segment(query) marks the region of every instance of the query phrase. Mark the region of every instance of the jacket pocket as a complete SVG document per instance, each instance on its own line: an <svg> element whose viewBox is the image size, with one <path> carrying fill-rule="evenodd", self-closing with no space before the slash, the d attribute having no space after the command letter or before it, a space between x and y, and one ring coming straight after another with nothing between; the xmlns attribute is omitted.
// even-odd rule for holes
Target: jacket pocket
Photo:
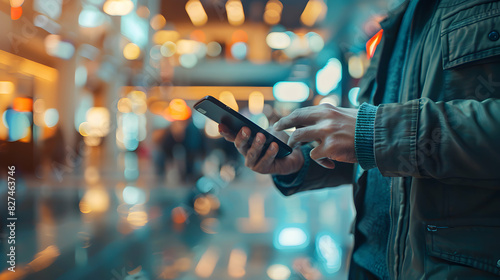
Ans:
<svg viewBox="0 0 500 280"><path fill-rule="evenodd" d="M478 227L474 226L467 227L463 226L457 227L441 227L428 224L426 232L426 247L428 255L448 261L453 263L471 267L498 275L500 275L500 227L486 227L482 226Z"/></svg>
<svg viewBox="0 0 500 280"><path fill-rule="evenodd" d="M445 22L452 22L450 26L442 26L441 35L443 68L447 69L467 63L495 56L500 55L500 9L494 9L465 18L454 23L453 18L445 20Z"/></svg>

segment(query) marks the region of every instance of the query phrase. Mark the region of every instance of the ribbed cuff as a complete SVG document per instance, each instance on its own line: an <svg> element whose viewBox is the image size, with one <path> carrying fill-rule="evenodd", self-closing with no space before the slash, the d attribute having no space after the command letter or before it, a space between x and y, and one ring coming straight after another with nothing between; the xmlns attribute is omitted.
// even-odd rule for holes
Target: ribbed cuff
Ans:
<svg viewBox="0 0 500 280"><path fill-rule="evenodd" d="M291 188L299 186L302 184L309 168L310 158L309 154L312 148L309 144L301 146L301 150L303 154L304 159L304 163L302 167L298 172L287 175L274 175L272 176L274 183L278 186L285 188Z"/></svg>
<svg viewBox="0 0 500 280"><path fill-rule="evenodd" d="M355 131L355 152L359 163L361 167L365 170L377 167L376 166L374 148L374 126L376 113L378 107L371 105L367 103L363 103L360 107L357 116Z"/></svg>

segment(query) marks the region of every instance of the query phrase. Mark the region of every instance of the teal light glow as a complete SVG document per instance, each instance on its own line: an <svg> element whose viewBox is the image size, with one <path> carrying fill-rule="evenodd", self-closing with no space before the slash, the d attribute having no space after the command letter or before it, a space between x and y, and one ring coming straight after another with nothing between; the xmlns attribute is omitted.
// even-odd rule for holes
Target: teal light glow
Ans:
<svg viewBox="0 0 500 280"><path fill-rule="evenodd" d="M82 123L86 121L86 114L89 109L93 107L94 103L93 96L90 94L86 94L81 97L81 98L79 102L77 103L77 107L75 112L74 123L76 131L79 131L79 128Z"/></svg>
<svg viewBox="0 0 500 280"><path fill-rule="evenodd" d="M128 114L123 114L123 119L122 126L124 138L123 141L125 148L129 151L134 151L137 149L139 142L138 138L139 136L139 119L137 115L133 113L126 113Z"/></svg>
<svg viewBox="0 0 500 280"><path fill-rule="evenodd" d="M337 242L333 239L331 235L324 233L322 233L317 235L316 242L316 252L318 255L324 266L325 271L330 274L332 274L339 271L341 267L342 263L342 250Z"/></svg>
<svg viewBox="0 0 500 280"><path fill-rule="evenodd" d="M284 102L302 102L306 100L309 96L310 91L308 86L302 82L290 82L280 82L276 83L273 87L273 94L276 100Z"/></svg>
<svg viewBox="0 0 500 280"><path fill-rule="evenodd" d="M145 192L141 189L136 187L130 186L126 186L123 191L123 194L122 192L124 202L130 205L142 204L146 202L146 197Z"/></svg>
<svg viewBox="0 0 500 280"><path fill-rule="evenodd" d="M126 152L125 155L124 159L125 163L124 176L127 181L136 181L139 176L138 161L137 154L134 152Z"/></svg>
<svg viewBox="0 0 500 280"><path fill-rule="evenodd" d="M287 227L283 228L275 233L274 244L275 248L280 249L303 249L309 245L309 237L304 228L296 226L291 227Z"/></svg>
<svg viewBox="0 0 500 280"><path fill-rule="evenodd" d="M336 88L342 79L342 65L340 61L335 58L331 58L324 67L317 72L316 79L316 88L318 93L322 95L326 95Z"/></svg>
<svg viewBox="0 0 500 280"><path fill-rule="evenodd" d="M305 37L306 37L310 48L312 52L318 53L319 52L324 48L324 41L322 37L318 34L314 32L310 32L305 35Z"/></svg>
<svg viewBox="0 0 500 280"><path fill-rule="evenodd" d="M348 96L348 98L352 105L357 106L359 106L359 103L357 99L360 91L360 88L358 87L354 87L349 91Z"/></svg>
<svg viewBox="0 0 500 280"><path fill-rule="evenodd" d="M55 20L59 19L60 16L62 11L62 7L63 1L61 0L35 0L34 3L33 7L35 11L39 12L46 15Z"/></svg>
<svg viewBox="0 0 500 280"><path fill-rule="evenodd" d="M239 60L243 60L246 58L247 52L247 48L246 44L242 42L238 42L238 43L233 44L231 48L231 53L234 58Z"/></svg>
<svg viewBox="0 0 500 280"><path fill-rule="evenodd" d="M85 5L81 12L80 11L79 19L78 21L80 26L90 28L97 27L105 23L106 17L107 16L94 6L90 5Z"/></svg>
<svg viewBox="0 0 500 280"><path fill-rule="evenodd" d="M47 109L44 114L44 121L48 128L49 127L53 127L58 123L59 119L59 114L57 110L53 108L49 109Z"/></svg>
<svg viewBox="0 0 500 280"><path fill-rule="evenodd" d="M149 23L147 20L140 17L134 12L133 12L121 17L121 31L122 35L126 37L133 43L137 45L142 49L146 47L148 40L148 33Z"/></svg>
<svg viewBox="0 0 500 280"><path fill-rule="evenodd" d="M28 113L21 112L17 112L13 110L8 110L4 113L3 118L4 122L9 129L9 141L17 141L27 136L30 128L31 123L28 117Z"/></svg>

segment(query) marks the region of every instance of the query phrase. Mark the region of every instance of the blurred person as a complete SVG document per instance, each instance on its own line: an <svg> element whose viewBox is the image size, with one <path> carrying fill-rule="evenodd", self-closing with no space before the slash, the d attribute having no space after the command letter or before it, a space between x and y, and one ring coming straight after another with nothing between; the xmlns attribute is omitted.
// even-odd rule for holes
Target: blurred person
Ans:
<svg viewBox="0 0 500 280"><path fill-rule="evenodd" d="M250 132L249 128L242 128L237 135L232 135L226 126L220 125L219 129L227 141L233 141L239 152L245 156L246 166L259 173L272 174L276 186L286 196L302 191L335 186L354 181L354 199L357 215L353 229L355 241L350 267L349 279L498 279L500 272L500 198L500 2L484 0L461 1L457 0L409 0L390 11L388 17L381 22L382 37L360 86L359 109L342 108L324 104L296 110L276 123L274 128L278 131L293 127L297 128L288 140L288 144L294 147L292 154L282 159L274 159L279 146L273 142L263 156L259 158L265 137L259 133L252 143L248 143Z"/></svg>
<svg viewBox="0 0 500 280"><path fill-rule="evenodd" d="M190 119L181 121L175 121L159 135L155 137L160 149L155 154L155 158L156 174L164 180L166 163L172 163L178 167L181 176L186 182L194 181L201 176L201 162L205 155L205 138L203 134L194 124L191 117Z"/></svg>

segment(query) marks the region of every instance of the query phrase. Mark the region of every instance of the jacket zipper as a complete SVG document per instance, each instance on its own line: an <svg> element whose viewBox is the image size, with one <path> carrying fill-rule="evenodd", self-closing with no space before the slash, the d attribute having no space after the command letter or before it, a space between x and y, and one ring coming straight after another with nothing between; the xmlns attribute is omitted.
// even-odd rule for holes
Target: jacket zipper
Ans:
<svg viewBox="0 0 500 280"><path fill-rule="evenodd" d="M394 275L394 271L389 264L392 262L390 260L394 258L392 252L393 246L392 242L395 238L392 238L394 230L393 219L393 205L394 201L393 194L393 182L394 178L391 178L390 183L390 189L389 187L390 196L389 217L390 227L387 245L387 252L386 263L390 279L391 277L392 279L391 275Z"/></svg>
<svg viewBox="0 0 500 280"><path fill-rule="evenodd" d="M446 229L450 227L437 226L433 225L427 225L427 231L431 232L435 232L439 230L437 229Z"/></svg>

